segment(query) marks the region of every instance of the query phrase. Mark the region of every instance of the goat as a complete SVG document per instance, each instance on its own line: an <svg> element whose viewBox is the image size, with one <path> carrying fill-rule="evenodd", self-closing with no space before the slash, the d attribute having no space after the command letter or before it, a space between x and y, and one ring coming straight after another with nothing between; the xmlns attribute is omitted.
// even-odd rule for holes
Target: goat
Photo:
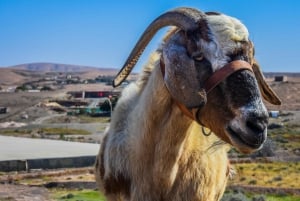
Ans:
<svg viewBox="0 0 300 201"><path fill-rule="evenodd" d="M207 201L219 200L222 196L227 182L229 167L227 153L231 145L241 152L249 153L259 149L266 139L267 131L268 114L261 97L274 104L281 104L280 100L267 84L254 58L254 50L253 43L249 40L247 28L238 20L220 13L210 12L204 13L193 8L177 8L163 14L151 23L140 38L124 65L114 80L114 86L118 86L127 77L150 40L159 29L166 26L175 26L165 37L160 47L151 56L138 80L124 89L115 109L111 121L110 126L103 140L95 165L95 176L100 189L106 196L109 201L122 200L164 201L168 200L177 201L184 200ZM206 137L205 129L209 129L214 133Z"/></svg>

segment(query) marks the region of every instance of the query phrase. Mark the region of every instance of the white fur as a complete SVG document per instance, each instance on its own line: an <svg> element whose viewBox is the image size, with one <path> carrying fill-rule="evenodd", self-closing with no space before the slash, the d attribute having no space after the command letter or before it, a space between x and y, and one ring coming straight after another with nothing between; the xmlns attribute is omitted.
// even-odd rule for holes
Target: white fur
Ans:
<svg viewBox="0 0 300 201"><path fill-rule="evenodd" d="M235 42L242 41L248 41L249 34L247 28L238 20L229 16L222 14L218 15L208 15L207 18L209 26L212 32L213 40L209 43L201 39L202 48L206 50L204 53L206 58L210 61L212 65L213 71L215 71L221 68L228 63L229 59L226 55L236 49L238 44Z"/></svg>

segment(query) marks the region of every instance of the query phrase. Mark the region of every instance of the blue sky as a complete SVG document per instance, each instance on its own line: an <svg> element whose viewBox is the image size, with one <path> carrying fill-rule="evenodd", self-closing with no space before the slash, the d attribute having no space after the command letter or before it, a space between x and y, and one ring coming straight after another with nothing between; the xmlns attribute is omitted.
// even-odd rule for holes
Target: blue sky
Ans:
<svg viewBox="0 0 300 201"><path fill-rule="evenodd" d="M52 62L100 67L107 67L120 68L138 39L149 23L163 12L179 6L188 6L195 7L203 11L218 11L238 18L249 28L250 38L254 43L256 48L256 56L263 70L267 72L300 72L300 50L300 1L292 0L185 0L151 0L147 1L129 0L111 0L107 1L101 0L0 0L0 66L4 67L18 64L36 62ZM136 67L136 72L140 69L150 52L157 47L164 32L162 30L152 41Z"/></svg>

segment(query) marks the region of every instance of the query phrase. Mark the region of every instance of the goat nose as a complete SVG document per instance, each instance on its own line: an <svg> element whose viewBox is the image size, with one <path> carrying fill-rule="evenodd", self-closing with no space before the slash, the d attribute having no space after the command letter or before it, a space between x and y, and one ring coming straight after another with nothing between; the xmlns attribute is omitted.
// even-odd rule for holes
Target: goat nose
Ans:
<svg viewBox="0 0 300 201"><path fill-rule="evenodd" d="M266 124L262 122L257 121L252 119L253 120L248 120L246 123L247 127L252 131L257 134L261 133L265 130L266 126Z"/></svg>
<svg viewBox="0 0 300 201"><path fill-rule="evenodd" d="M248 143L252 144L253 145L261 145L266 139L266 134L267 120L262 119L260 118L256 118L252 117L252 118L247 119L246 124L247 128L250 132L248 133L252 136L248 138Z"/></svg>
<svg viewBox="0 0 300 201"><path fill-rule="evenodd" d="M265 130L267 126L268 120L266 116L265 115L261 116L254 115L256 116L252 116L246 120L246 125L248 128L249 129L255 134L262 134Z"/></svg>

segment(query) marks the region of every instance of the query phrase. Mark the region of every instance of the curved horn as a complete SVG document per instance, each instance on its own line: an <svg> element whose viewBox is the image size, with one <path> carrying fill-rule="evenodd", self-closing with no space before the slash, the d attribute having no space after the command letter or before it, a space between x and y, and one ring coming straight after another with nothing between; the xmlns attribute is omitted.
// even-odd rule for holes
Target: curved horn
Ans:
<svg viewBox="0 0 300 201"><path fill-rule="evenodd" d="M149 25L140 38L131 52L124 65L115 78L113 82L113 86L116 87L120 85L127 77L130 73L140 57L147 45L158 30L166 26L176 26L186 31L193 30L199 28L199 21L204 18L205 14L195 9L191 8L177 8L177 9L169 11L163 14L156 19Z"/></svg>

